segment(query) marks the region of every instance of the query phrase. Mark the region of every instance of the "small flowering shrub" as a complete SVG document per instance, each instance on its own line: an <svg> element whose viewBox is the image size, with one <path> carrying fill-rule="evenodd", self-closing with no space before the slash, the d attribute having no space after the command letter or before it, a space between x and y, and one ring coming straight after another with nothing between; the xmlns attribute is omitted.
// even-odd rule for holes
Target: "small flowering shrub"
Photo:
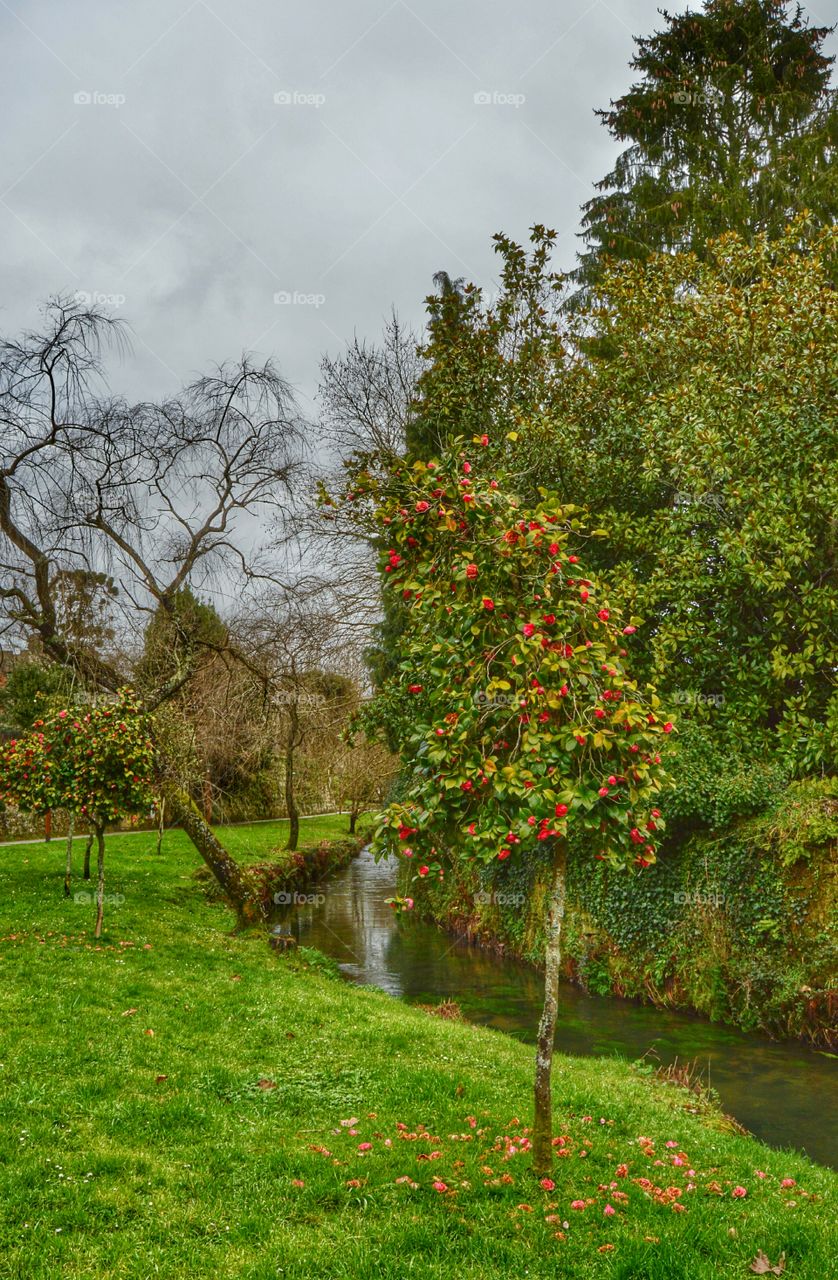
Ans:
<svg viewBox="0 0 838 1280"><path fill-rule="evenodd" d="M442 878L452 858L488 863L530 858L547 841L554 857L553 883L548 904L547 980L536 1073L536 1168L549 1169L549 1077L555 1019L567 835L572 827L584 836L593 857L621 868L650 866L664 821L657 802L666 779L660 752L672 728L653 689L640 690L626 664L637 624L624 620L585 569L580 553L587 538L578 509L543 491L538 505L525 509L511 488L492 474L487 436L476 436L473 461L458 440L440 460L395 463L390 473L354 475L347 496L376 526L383 543L381 566L386 591L399 592L406 614L398 681L384 691L368 717L396 728L406 773L400 799L384 813L373 840L377 852L397 851L416 866L419 879Z"/></svg>
<svg viewBox="0 0 838 1280"><path fill-rule="evenodd" d="M59 806L88 818L93 825L103 827L126 815L149 807L152 803L153 750L148 731L148 720L136 703L130 691L122 690L114 703L62 709L36 722L30 732L10 742L0 757L0 798L12 801L22 809L38 814Z"/></svg>
<svg viewBox="0 0 838 1280"><path fill-rule="evenodd" d="M97 897L96 937L101 933L104 896L104 828L121 817L149 808L153 802L153 749L149 734L149 719L137 705L130 690L121 690L115 701L93 706L63 708L35 722L31 731L8 744L0 756L0 800L11 801L24 810L37 814L59 807L88 819L97 834L99 849L99 881Z"/></svg>

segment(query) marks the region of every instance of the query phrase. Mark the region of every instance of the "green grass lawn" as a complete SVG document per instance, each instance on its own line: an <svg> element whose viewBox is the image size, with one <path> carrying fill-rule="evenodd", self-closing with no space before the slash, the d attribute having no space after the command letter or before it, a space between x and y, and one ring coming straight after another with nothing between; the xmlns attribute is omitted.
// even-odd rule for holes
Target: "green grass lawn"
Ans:
<svg viewBox="0 0 838 1280"><path fill-rule="evenodd" d="M63 842L4 848L0 878L0 1064L0 1276L25 1280L199 1277L228 1280L381 1278L620 1277L626 1280L686 1280L745 1275L759 1249L775 1264L785 1252L787 1280L825 1280L838 1253L826 1197L836 1177L804 1159L728 1133L685 1110L690 1095L642 1079L625 1064L560 1057L555 1066L556 1135L564 1138L550 1190L533 1181L520 1148L530 1113L532 1050L498 1032L440 1021L375 991L350 987L330 974L330 964L305 950L291 960L271 952L263 934L233 935L227 909L206 899L191 876L199 860L180 833L171 832L158 859L153 834L110 838L108 891L125 899L107 907L102 945L93 945L93 906L62 898ZM280 823L228 830L225 837L238 857L257 861L283 840ZM345 817L306 821L305 842L343 834Z"/></svg>

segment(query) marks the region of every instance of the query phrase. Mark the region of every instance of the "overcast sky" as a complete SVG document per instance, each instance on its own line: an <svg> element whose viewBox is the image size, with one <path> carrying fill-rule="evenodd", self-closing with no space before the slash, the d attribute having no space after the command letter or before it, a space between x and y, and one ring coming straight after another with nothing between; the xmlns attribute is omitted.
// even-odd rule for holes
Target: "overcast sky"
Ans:
<svg viewBox="0 0 838 1280"><path fill-rule="evenodd" d="M131 323L134 352L111 372L112 387L136 399L162 396L213 364L248 350L275 359L311 414L321 354L338 351L352 333L375 338L391 305L418 326L433 273L441 268L491 287L497 271L490 236L499 229L522 239L535 221L559 231L558 265L573 265L580 207L617 152L593 113L627 88L633 35L659 26L654 0L409 0L53 0L1 0L3 144L0 234L4 288L0 306L0 330L8 334L36 321L38 302L58 291L99 295ZM838 0L819 0L806 9L813 21L829 25L838 19Z"/></svg>

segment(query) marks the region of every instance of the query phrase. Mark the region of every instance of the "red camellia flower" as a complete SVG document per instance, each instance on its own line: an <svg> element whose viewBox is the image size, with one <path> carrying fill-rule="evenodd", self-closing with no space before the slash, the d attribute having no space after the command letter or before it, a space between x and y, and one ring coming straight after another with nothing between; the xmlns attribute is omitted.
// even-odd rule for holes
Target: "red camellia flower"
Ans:
<svg viewBox="0 0 838 1280"><path fill-rule="evenodd" d="M494 610L495 606L494 601L490 598L483 598L482 603L484 609L490 611Z"/></svg>
<svg viewBox="0 0 838 1280"><path fill-rule="evenodd" d="M607 786L601 786L598 793L600 797L607 797L609 793L609 790Z"/></svg>
<svg viewBox="0 0 838 1280"><path fill-rule="evenodd" d="M523 624L522 630L525 637L532 637L536 630L535 625L531 623Z"/></svg>
<svg viewBox="0 0 838 1280"><path fill-rule="evenodd" d="M630 625L623 628L622 634L627 635L631 635L635 633L637 629L636 627Z"/></svg>
<svg viewBox="0 0 838 1280"><path fill-rule="evenodd" d="M429 508L429 502L421 500L416 503L415 510L420 513L428 512Z"/></svg>
<svg viewBox="0 0 838 1280"><path fill-rule="evenodd" d="M410 694L415 694L423 690L423 685L419 684L412 684L408 687Z"/></svg>
<svg viewBox="0 0 838 1280"><path fill-rule="evenodd" d="M664 733L671 733L674 727L671 722L666 722L663 727Z"/></svg>
<svg viewBox="0 0 838 1280"><path fill-rule="evenodd" d="M606 714L605 710L601 708L595 708L594 714L596 718L601 719L605 718Z"/></svg>
<svg viewBox="0 0 838 1280"><path fill-rule="evenodd" d="M610 775L607 780L609 786L615 786L617 783L617 779L615 775Z"/></svg>
<svg viewBox="0 0 838 1280"><path fill-rule="evenodd" d="M487 434L483 434L480 438L481 445L486 446L489 444L489 438Z"/></svg>
<svg viewBox="0 0 838 1280"><path fill-rule="evenodd" d="M555 815L558 817L564 817L568 812L568 807L565 803L560 803L555 805Z"/></svg>
<svg viewBox="0 0 838 1280"><path fill-rule="evenodd" d="M418 874L422 877L426 877L429 873L430 868L426 865L421 865L418 870Z"/></svg>
<svg viewBox="0 0 838 1280"><path fill-rule="evenodd" d="M504 860L509 857L511 853L511 849L504 847L499 852L497 856L499 860Z"/></svg>
<svg viewBox="0 0 838 1280"><path fill-rule="evenodd" d="M599 610L597 615L600 620L604 622L608 621L610 614L608 609L604 608Z"/></svg>
<svg viewBox="0 0 838 1280"><path fill-rule="evenodd" d="M471 563L466 567L466 574L467 578L472 580L477 578L479 572L477 564Z"/></svg>
<svg viewBox="0 0 838 1280"><path fill-rule="evenodd" d="M555 614L547 614L542 616L542 621L547 625L551 625L555 623Z"/></svg>
<svg viewBox="0 0 838 1280"><path fill-rule="evenodd" d="M470 474L472 469L471 464L467 461L463 463L463 472L466 474Z"/></svg>
<svg viewBox="0 0 838 1280"><path fill-rule="evenodd" d="M588 590L583 588L580 592L580 598L583 602L588 600L589 596Z"/></svg>
<svg viewBox="0 0 838 1280"><path fill-rule="evenodd" d="M473 784L471 780L465 780L461 785L461 789L465 792L471 791L473 787Z"/></svg>

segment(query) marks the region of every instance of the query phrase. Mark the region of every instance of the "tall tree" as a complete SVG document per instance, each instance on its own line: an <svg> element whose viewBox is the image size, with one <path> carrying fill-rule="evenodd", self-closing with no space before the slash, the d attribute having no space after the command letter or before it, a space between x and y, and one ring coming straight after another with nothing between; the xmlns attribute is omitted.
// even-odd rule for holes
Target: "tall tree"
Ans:
<svg viewBox="0 0 838 1280"><path fill-rule="evenodd" d="M612 170L597 185L598 193L584 206L583 237L586 247L575 275L583 296L596 289L608 260L644 259L654 252L690 249L703 254L706 240L733 229L749 242L760 232L776 239L792 217L806 209L820 225L833 221L838 210L838 103L829 79L833 59L822 48L831 28L810 26L800 6L784 0L706 0L700 8L673 15L663 10L664 29L636 40L637 50L630 66L640 76L625 95L597 113L615 140L627 144Z"/></svg>
<svg viewBox="0 0 838 1280"><path fill-rule="evenodd" d="M404 717L401 745L406 774L403 795L384 815L373 843L378 852L400 852L423 880L442 878L447 867L466 861L491 868L548 862L550 873L545 909L545 995L536 1055L532 1165L540 1178L549 1174L553 1158L551 1074L557 1010L568 835L580 831L590 856L623 867L651 865L663 819L655 805L666 778L660 752L674 724L665 720L653 689L642 690L627 673L627 640L638 628L619 624L606 595L579 563L589 536L572 506L565 507L545 491L536 507L521 503L478 438L470 444L455 440L439 460L395 468L389 480L366 484L367 499L395 545L382 557L389 588L408 598L411 618L402 641L399 685L411 707Z"/></svg>

